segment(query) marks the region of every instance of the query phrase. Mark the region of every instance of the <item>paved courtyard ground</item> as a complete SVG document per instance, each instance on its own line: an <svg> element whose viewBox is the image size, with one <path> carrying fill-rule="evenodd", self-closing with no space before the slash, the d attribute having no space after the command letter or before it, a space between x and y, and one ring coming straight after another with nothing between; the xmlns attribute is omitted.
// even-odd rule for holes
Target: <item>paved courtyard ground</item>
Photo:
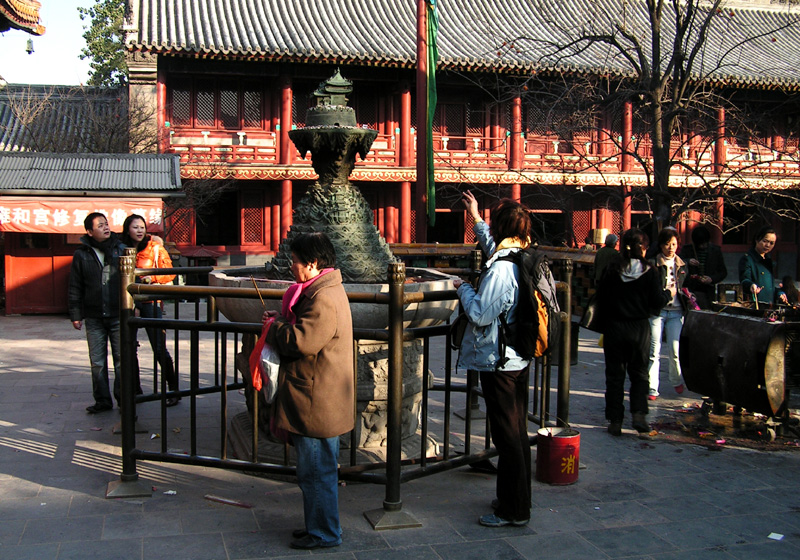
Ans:
<svg viewBox="0 0 800 560"><path fill-rule="evenodd" d="M118 479L121 470L120 437L111 431L119 419L117 411L89 416L83 409L92 402L86 341L63 316L0 316L0 559L149 559L233 560L283 558L322 554L333 559L618 559L793 559L800 557L800 457L794 439L779 440L765 451L731 442L682 431L675 422L699 407L699 395L663 395L649 416L657 433L647 440L639 439L627 423L622 438L608 436L603 417L603 359L594 334L581 334L579 363L572 368L570 423L581 432L581 470L576 485L553 486L534 481L532 519L528 527L491 529L478 526L477 517L488 512L495 482L493 476L464 467L402 485L403 508L422 522L422 528L375 532L362 513L381 507L385 488L367 484L345 484L339 488L344 541L341 547L308 553L289 549L290 531L303 525L301 497L295 484L235 472L162 463L139 463L140 478L153 490L150 498L105 500L107 484ZM200 448L204 453L219 449L219 397L207 394L198 398ZM187 450L189 402L185 399L168 413L169 449ZM147 433L136 435L140 447L160 447L161 429L158 403L142 403L136 410ZM243 397L234 391L229 396L230 416L245 409ZM210 494L253 506L237 507L205 499ZM430 367L439 379L443 373L441 356ZM200 355L211 354L212 344L204 337Z"/></svg>

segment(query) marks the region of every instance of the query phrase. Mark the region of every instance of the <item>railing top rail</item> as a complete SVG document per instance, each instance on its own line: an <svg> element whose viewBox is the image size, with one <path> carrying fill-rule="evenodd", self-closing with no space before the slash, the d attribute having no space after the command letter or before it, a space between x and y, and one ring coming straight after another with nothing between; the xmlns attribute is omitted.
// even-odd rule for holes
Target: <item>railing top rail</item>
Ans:
<svg viewBox="0 0 800 560"><path fill-rule="evenodd" d="M128 285L128 291L131 295L178 296L190 295L195 296L207 296L231 298L247 298L256 299L260 296L264 299L276 300L283 297L286 290L261 288L244 288L197 286L185 286L142 284L137 283ZM404 294L404 304L413 303L452 300L457 299L457 290L442 290L435 292L410 292ZM376 303L389 304L389 292L372 293L368 292L351 292L347 294L349 301L356 303ZM172 269L158 269L162 274Z"/></svg>

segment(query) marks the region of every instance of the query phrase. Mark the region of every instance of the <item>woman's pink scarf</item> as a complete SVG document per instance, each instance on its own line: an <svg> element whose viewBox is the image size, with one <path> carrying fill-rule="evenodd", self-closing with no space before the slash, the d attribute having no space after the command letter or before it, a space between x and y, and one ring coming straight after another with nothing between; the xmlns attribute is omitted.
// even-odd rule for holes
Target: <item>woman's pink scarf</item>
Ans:
<svg viewBox="0 0 800 560"><path fill-rule="evenodd" d="M296 320L296 316L292 310L293 307L299 299L303 292L315 281L322 276L333 271L333 268L325 268L315 277L303 283L295 283L287 289L282 299L282 308L281 315L291 323L294 324Z"/></svg>

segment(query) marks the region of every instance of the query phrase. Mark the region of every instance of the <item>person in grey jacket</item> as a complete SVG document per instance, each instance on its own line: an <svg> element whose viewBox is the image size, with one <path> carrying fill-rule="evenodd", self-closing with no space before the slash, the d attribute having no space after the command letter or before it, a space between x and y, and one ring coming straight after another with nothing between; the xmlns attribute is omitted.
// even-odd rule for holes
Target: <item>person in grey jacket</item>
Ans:
<svg viewBox="0 0 800 560"><path fill-rule="evenodd" d="M519 272L515 263L500 258L526 247L530 244L531 224L529 211L519 203L508 199L501 200L493 211L490 228L479 216L476 198L467 190L462 201L475 221L475 232L483 250L489 257L476 290L471 284L456 279L455 284L461 304L470 322L463 337L458 365L465 369L478 371L489 418L492 439L498 451L497 498L492 504L496 513L480 516L479 523L487 527L524 526L529 522L531 502L531 448L527 428L529 361L523 358L509 345L501 356L498 340L501 314L506 312L508 324L516 320L519 289Z"/></svg>
<svg viewBox="0 0 800 560"><path fill-rule="evenodd" d="M88 413L93 414L113 409L113 402L109 389L108 366L108 345L110 341L115 374L114 395L118 403L120 399L120 371L119 260L123 253L125 246L110 229L106 216L101 213L93 212L84 219L85 235L81 237L81 245L74 253L70 272L68 294L68 312L74 328L80 331L85 321L92 376L94 403L86 408Z"/></svg>

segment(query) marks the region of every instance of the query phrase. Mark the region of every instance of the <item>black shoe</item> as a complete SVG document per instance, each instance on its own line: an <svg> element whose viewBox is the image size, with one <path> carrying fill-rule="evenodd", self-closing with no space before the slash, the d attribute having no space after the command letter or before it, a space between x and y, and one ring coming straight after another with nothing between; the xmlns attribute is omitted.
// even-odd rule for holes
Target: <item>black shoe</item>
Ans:
<svg viewBox="0 0 800 560"><path fill-rule="evenodd" d="M294 549L309 550L320 548L327 548L339 546L342 542L324 542L310 535L306 535L305 537L290 542L290 547Z"/></svg>
<svg viewBox="0 0 800 560"><path fill-rule="evenodd" d="M165 407L171 407L175 406L180 402L181 398L181 397L177 396L179 397L170 397L166 399Z"/></svg>
<svg viewBox="0 0 800 560"><path fill-rule="evenodd" d="M632 426L635 430L641 434L650 432L650 427L646 420L646 415L641 412L633 412Z"/></svg>
<svg viewBox="0 0 800 560"><path fill-rule="evenodd" d="M616 422L611 422L607 429L609 433L613 436L621 436L622 430L622 421Z"/></svg>
<svg viewBox="0 0 800 560"><path fill-rule="evenodd" d="M95 404L87 407L86 410L89 414L94 414L111 410L114 406L110 404L96 403Z"/></svg>
<svg viewBox="0 0 800 560"><path fill-rule="evenodd" d="M304 529L296 529L292 531L292 537L296 539L301 539L307 536L308 534L307 530L303 528Z"/></svg>

